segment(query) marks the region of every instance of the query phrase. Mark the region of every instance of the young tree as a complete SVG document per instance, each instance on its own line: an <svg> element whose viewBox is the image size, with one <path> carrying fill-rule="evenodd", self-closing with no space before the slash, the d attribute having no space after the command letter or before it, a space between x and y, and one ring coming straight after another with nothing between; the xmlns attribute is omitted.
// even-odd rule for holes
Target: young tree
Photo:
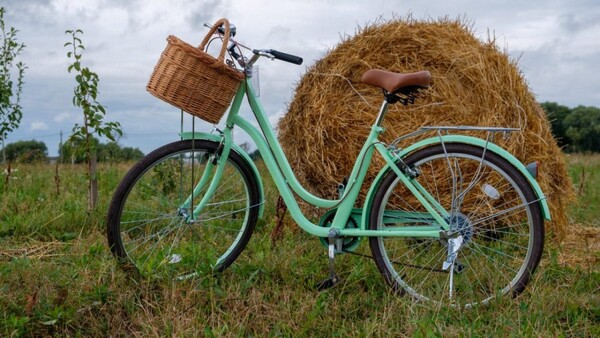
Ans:
<svg viewBox="0 0 600 338"><path fill-rule="evenodd" d="M105 107L98 102L98 91L99 77L87 67L81 65L82 54L85 49L81 39L77 36L82 33L82 30L68 30L64 33L71 35L71 40L63 46L73 48L67 54L68 58L74 61L68 68L69 73L74 71L77 84L74 89L73 105L82 110L83 116L83 124L75 124L73 131L67 142L71 143L84 153L86 161L88 165L88 211L92 211L96 208L98 197L98 188L96 168L96 147L97 143L93 142L93 136L105 137L115 142L116 135L122 135L122 131L118 122L104 122L103 120L106 113Z"/></svg>
<svg viewBox="0 0 600 338"><path fill-rule="evenodd" d="M81 150L85 148L87 140L74 139L70 139L63 144L59 146L59 155L62 159L63 163L67 163L78 164L87 163L86 154ZM97 153L100 146L100 142L97 138L93 137L89 141ZM97 154L96 157L97 160Z"/></svg>
<svg viewBox="0 0 600 338"><path fill-rule="evenodd" d="M20 99L24 83L23 78L26 67L21 61L16 62L25 45L17 42L16 35L18 31L13 27L7 28L4 21L5 8L0 7L0 32L1 36L0 53L0 140L3 146L7 135L19 126L22 116L22 108L20 104ZM11 76L15 66L17 70L17 82L15 87ZM6 154L3 150L3 162L6 162Z"/></svg>

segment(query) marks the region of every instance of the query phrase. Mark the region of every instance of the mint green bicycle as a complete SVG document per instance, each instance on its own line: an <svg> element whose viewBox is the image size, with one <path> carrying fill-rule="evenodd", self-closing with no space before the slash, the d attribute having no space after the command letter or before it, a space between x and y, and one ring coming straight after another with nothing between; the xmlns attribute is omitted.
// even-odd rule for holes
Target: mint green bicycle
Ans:
<svg viewBox="0 0 600 338"><path fill-rule="evenodd" d="M226 117L225 128L211 133L188 132L181 135L182 139L154 150L132 167L118 186L108 211L107 234L111 250L125 269L147 278L171 278L180 280L223 271L233 263L247 245L264 208L264 193L261 175L250 156L232 141L233 128L245 130L256 144L273 179L295 222L308 233L321 238L328 248L330 277L319 286L323 288L335 285L339 279L335 273L334 258L341 253L354 251L363 237L368 239L373 260L387 283L397 292L408 294L415 300L465 307L487 303L501 296L516 296L522 292L540 261L544 239L544 219L550 219L547 201L536 180L537 164L524 165L512 155L493 143L495 135L513 132L513 128L499 128L430 126L400 137L388 145L377 139L384 131L382 124L390 103L412 104L419 90L429 86L431 77L427 71L405 74L370 69L363 76L363 82L383 89L383 103L345 185L341 185L339 199L329 200L315 196L301 186L287 160L252 85L252 66L262 57L301 64L302 58L269 49L253 50L250 60L242 56L237 42L231 40L229 53L245 72L246 78L238 88ZM356 205L374 152L382 156L386 164L368 189L362 205ZM330 209L319 222L314 222L304 215L295 196L316 207ZM258 128L237 113L244 98L248 100L258 124ZM425 132L430 136L402 149L399 144ZM478 130L487 135L485 139L459 135L462 130Z"/></svg>

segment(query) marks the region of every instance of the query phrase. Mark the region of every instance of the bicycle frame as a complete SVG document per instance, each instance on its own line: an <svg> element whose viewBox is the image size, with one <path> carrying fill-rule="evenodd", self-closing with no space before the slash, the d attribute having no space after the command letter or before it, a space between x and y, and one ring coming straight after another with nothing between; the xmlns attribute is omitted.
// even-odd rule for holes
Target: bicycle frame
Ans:
<svg viewBox="0 0 600 338"><path fill-rule="evenodd" d="M222 151L218 160L218 164L224 163L227 159L233 143L231 130L236 126L247 132L257 146L273 179L295 222L308 233L320 237L327 237L330 229L322 227L309 221L303 213L295 198L294 193L309 204L322 208L338 208L331 227L337 229L340 236L359 237L382 236L415 237L426 237L439 238L441 231L448 230L449 226L444 218L449 215L419 183L411 179L395 164L399 158L379 141L378 136L385 130L380 126L387 111L387 101L382 105L378 118L357 158L350 175L348 187L339 199L331 200L320 198L309 192L299 183L293 172L269 122L261 103L257 98L248 77L240 86L234 98L225 123L226 127L221 133ZM365 222L361 222L358 228L345 228L352 213L369 167L375 150L382 155L388 166L392 168L411 192L415 195L431 216L431 226L408 226L390 227L383 230L367 230ZM207 191L195 208L193 214L195 219L208 201L222 175L222 165L217 165ZM253 126L250 122L239 115L240 106L245 96L246 96L258 123L259 129ZM193 193L194 198L207 184L212 171L211 165L200 179ZM189 207L192 196L181 207Z"/></svg>
<svg viewBox="0 0 600 338"><path fill-rule="evenodd" d="M439 140L427 139L400 152L395 151L395 146L387 147L377 139L384 130L381 125L387 111L388 104L385 100L380 109L379 114L355 162L348 180L348 185L339 199L331 200L320 198L309 192L300 184L292 170L272 128L262 105L256 95L249 76L240 85L231 105L225 124L225 130L221 132L220 139L222 146L214 174L212 164L208 167L195 188L192 196L181 206L182 210L190 206L191 201L210 182L207 191L193 211L193 220L198 216L214 192L223 173L223 165L234 145L231 132L236 125L247 133L257 146L279 192L287 206L294 221L305 231L314 236L327 237L331 229L336 229L336 236L359 237L381 236L386 237L423 237L438 238L450 228L447 221L449 214L421 185L402 169L396 164L404 155L420 146L448 141L462 142L477 145L501 155L518 168L526 177L536 192L545 218L550 219L547 203L544 195L540 187L521 162L499 147L487 140L461 135L439 135ZM429 217L410 212L400 215L409 221L417 217L431 225L387 227L383 230L367 230L367 214L370 209L370 197L373 193L381 175L373 182L361 211L361 221L358 228L346 228L349 218L358 209L354 208L375 151L383 157L386 163L383 172L387 169L393 170L402 182L411 192L426 210ZM320 226L307 219L294 197L294 193L307 203L320 208L337 209L330 228ZM258 124L258 128L254 127L251 122L238 114L244 97L247 98ZM511 128L484 128L480 130L511 131ZM431 127L423 130L431 130L436 128L457 129L452 127Z"/></svg>

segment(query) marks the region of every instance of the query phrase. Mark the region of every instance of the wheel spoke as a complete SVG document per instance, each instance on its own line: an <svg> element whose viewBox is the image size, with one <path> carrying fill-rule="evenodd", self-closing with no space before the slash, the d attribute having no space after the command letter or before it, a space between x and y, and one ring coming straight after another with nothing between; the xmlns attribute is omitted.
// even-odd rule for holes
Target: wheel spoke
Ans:
<svg viewBox="0 0 600 338"><path fill-rule="evenodd" d="M210 141L196 140L175 142L152 152L131 168L116 192L109 210L109 242L115 253L133 264L142 275L180 280L184 277L196 276L203 269L212 269L218 260L220 270L226 268L238 257L246 245L256 224L259 208L255 207L261 204L258 187L250 166L244 159L232 151L228 159L212 169L213 174L222 165L223 174L214 194L208 198L206 205L195 221L191 220L194 205L184 209L181 204L192 194L206 167L208 156L218 150L220 144ZM207 184L195 192L192 204L196 204L203 199L213 178L211 173Z"/></svg>
<svg viewBox="0 0 600 338"><path fill-rule="evenodd" d="M447 271L442 271L442 263L448 259L448 239L419 239L402 237L370 238L371 249L378 267L392 285L401 288L418 300L429 300L439 304L466 307L487 302L498 294L515 294L521 291L530 274L540 260L543 235L543 225L537 197L526 180L516 168L499 156L479 147L457 144L445 144L422 149L408 156L404 162L419 169L418 181L449 215L446 220L450 227L447 237L462 235L463 242ZM395 222L397 226L414 226L435 224L425 209L402 183L393 171L389 171L380 184L374 200L370 218L370 229L380 229Z"/></svg>

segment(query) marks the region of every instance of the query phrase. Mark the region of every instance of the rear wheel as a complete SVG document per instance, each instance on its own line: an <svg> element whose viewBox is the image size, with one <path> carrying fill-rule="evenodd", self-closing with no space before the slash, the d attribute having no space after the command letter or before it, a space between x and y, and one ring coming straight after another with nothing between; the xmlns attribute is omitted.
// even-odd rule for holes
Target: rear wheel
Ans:
<svg viewBox="0 0 600 338"><path fill-rule="evenodd" d="M172 143L157 149L133 166L120 183L113 197L108 214L107 234L110 247L114 255L120 259L124 268L146 277L172 278L181 279L226 269L240 254L248 242L257 222L260 198L257 182L250 165L238 154L232 150L225 164L224 172L215 192L199 215L192 217L193 210L203 197L217 167L213 156L219 152L219 143L203 140L186 140ZM201 190L196 187L208 169L207 182ZM195 187L198 191L194 198L189 199Z"/></svg>
<svg viewBox="0 0 600 338"><path fill-rule="evenodd" d="M484 148L462 144L445 144L432 146L413 153L404 159L405 163L418 170L420 174L416 179L448 213L445 217L451 228L451 234L446 238L434 239L428 238L370 237L370 246L377 266L387 282L395 289L408 294L417 300L467 307L488 302L501 295L516 295L522 292L539 262L543 248L544 229L539 202L527 179L508 161ZM429 226L437 224L417 200L402 183L391 169L384 178L376 193L370 215L370 229L383 229L400 226ZM459 248L454 258L448 250L449 245Z"/></svg>

